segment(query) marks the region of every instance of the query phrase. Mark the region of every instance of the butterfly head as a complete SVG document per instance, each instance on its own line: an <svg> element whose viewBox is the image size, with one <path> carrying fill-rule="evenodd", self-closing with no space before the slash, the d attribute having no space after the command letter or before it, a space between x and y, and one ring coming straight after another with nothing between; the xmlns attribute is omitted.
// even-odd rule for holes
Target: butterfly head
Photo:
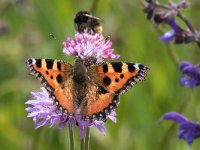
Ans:
<svg viewBox="0 0 200 150"><path fill-rule="evenodd" d="M89 53L84 55L86 56L80 55L76 56L75 63L76 64L82 64L86 66L90 66L93 65L98 64L98 59L101 59L96 57L98 56L94 55L94 56L89 55L90 52L87 52Z"/></svg>

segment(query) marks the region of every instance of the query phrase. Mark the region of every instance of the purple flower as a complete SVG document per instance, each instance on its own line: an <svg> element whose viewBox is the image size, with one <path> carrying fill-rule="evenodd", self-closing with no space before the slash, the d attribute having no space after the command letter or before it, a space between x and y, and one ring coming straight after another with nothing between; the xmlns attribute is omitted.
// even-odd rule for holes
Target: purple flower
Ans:
<svg viewBox="0 0 200 150"><path fill-rule="evenodd" d="M161 40L166 43L170 42L171 41L175 38L175 35L180 33L182 30L174 20L170 19L168 22L169 26L170 25L172 29L161 36L160 35L160 40Z"/></svg>
<svg viewBox="0 0 200 150"><path fill-rule="evenodd" d="M105 39L102 34L91 34L84 32L86 33L76 33L74 39L72 39L68 37L66 41L62 43L64 44L62 45L63 49L63 52L67 55L74 56L78 56L85 60L93 60L94 58L94 62L97 63L101 62L105 59L118 59L120 56L116 54L113 54L114 49L112 47L112 43L109 39Z"/></svg>
<svg viewBox="0 0 200 150"><path fill-rule="evenodd" d="M25 109L27 110L25 111L29 112L28 116L26 117L33 117L33 121L34 121L36 125L36 129L47 124L50 124L50 128L51 127L56 123L58 122L60 128L64 128L66 124L66 122L67 116L66 116L61 113L56 112L56 108L52 101L49 97L49 95L46 89L45 88L41 88L42 91L40 92L31 92L33 99L32 100L28 100L25 104L31 105Z"/></svg>
<svg viewBox="0 0 200 150"><path fill-rule="evenodd" d="M187 141L188 145L192 145L193 142L196 138L200 137L200 124L189 121L186 117L176 112L167 112L169 113L165 113L162 118L164 120L171 120L176 122L180 124L179 131L178 135L179 139L183 139Z"/></svg>
<svg viewBox="0 0 200 150"><path fill-rule="evenodd" d="M168 22L168 24L172 29L161 36L160 35L160 40L161 40L166 43L170 42L170 41L174 40L175 45L176 44L187 43L191 42L195 40L195 36L196 36L195 34L188 30L183 30L173 19L169 19Z"/></svg>
<svg viewBox="0 0 200 150"><path fill-rule="evenodd" d="M173 30L171 30L165 33L161 36L160 35L160 40L161 40L166 43L167 43L173 40L175 36L175 31Z"/></svg>
<svg viewBox="0 0 200 150"><path fill-rule="evenodd" d="M58 112L56 106L53 101L50 97L46 89L42 87L41 90L43 91L39 92L32 92L33 99L26 102L26 104L30 105L26 109L27 113L28 111L28 116L26 117L33 117L33 121L34 121L36 125L36 129L42 126L49 124L50 126L51 127L57 123L59 123L59 127L61 128L65 128L67 123L69 123L70 127L73 128L77 123L78 129L79 127L80 135L81 139L85 137L86 132L86 128L94 126L104 135L106 134L106 130L104 126L104 122L95 120L93 121L85 121L81 119L80 110L77 110L75 117L71 117L68 119L67 120L68 116L60 112ZM113 110L107 117L108 118L114 122L116 122L116 114Z"/></svg>
<svg viewBox="0 0 200 150"><path fill-rule="evenodd" d="M182 78L181 76L180 83L183 87L184 86L190 86L188 87L193 88L199 85L200 85L200 64L197 64L193 66L190 62L184 61L179 64L179 68L183 75L184 73L184 75Z"/></svg>

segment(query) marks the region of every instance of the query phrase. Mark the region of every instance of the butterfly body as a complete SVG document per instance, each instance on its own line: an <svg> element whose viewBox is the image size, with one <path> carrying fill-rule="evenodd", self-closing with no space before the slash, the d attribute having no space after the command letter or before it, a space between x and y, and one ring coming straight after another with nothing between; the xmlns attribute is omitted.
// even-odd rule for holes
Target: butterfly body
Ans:
<svg viewBox="0 0 200 150"><path fill-rule="evenodd" d="M115 109L116 109L119 103L119 95L127 91L131 87L139 81L144 79L145 76L148 69L145 65L137 63L117 62L105 62L97 64L89 64L80 58L77 58L74 65L69 64L61 60L45 59L36 59L32 58L26 61L29 72L34 75L42 81L45 85L51 97L54 101L58 109L69 116L74 116L78 109L81 116L84 120L101 120L106 121L106 115L110 113Z"/></svg>

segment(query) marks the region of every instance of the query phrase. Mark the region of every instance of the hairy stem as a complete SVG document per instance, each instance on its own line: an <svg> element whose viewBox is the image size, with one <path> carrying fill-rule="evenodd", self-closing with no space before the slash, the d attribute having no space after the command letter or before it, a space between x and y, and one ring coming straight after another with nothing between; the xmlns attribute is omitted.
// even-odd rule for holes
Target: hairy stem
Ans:
<svg viewBox="0 0 200 150"><path fill-rule="evenodd" d="M86 130L85 144L85 150L89 150L89 146L90 138L90 128L88 126Z"/></svg>
<svg viewBox="0 0 200 150"><path fill-rule="evenodd" d="M178 66L179 62L179 58L178 57L174 51L169 43L166 43L166 47L168 52L168 54L175 65Z"/></svg>
<svg viewBox="0 0 200 150"><path fill-rule="evenodd" d="M81 141L80 150L85 150L85 138L81 139Z"/></svg>
<svg viewBox="0 0 200 150"><path fill-rule="evenodd" d="M195 33L195 30L189 20L179 12L178 12L177 16L186 24L192 33Z"/></svg>
<svg viewBox="0 0 200 150"><path fill-rule="evenodd" d="M71 128L69 124L69 132L70 146L70 150L74 150L74 137L72 128Z"/></svg>

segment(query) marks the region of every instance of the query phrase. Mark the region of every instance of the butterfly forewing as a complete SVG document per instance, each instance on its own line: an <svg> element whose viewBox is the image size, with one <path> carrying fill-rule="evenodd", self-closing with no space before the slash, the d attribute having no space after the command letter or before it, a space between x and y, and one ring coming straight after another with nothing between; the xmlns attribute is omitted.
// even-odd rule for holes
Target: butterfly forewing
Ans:
<svg viewBox="0 0 200 150"><path fill-rule="evenodd" d="M73 103L72 82L71 76L72 65L68 64L61 60L45 59L37 59L31 58L26 61L26 63L28 67L29 73L35 75L39 80L40 78L41 82L45 84L46 88L49 92L51 97L53 98L57 105L58 109L66 112L70 114L74 113Z"/></svg>
<svg viewBox="0 0 200 150"><path fill-rule="evenodd" d="M136 63L117 62L110 62L112 63L103 64L98 66L97 68L101 83L104 85L105 89L109 91L109 92L113 92L119 94L120 94L128 90L132 85L137 83L139 81L144 80L144 78L148 69L145 65Z"/></svg>

